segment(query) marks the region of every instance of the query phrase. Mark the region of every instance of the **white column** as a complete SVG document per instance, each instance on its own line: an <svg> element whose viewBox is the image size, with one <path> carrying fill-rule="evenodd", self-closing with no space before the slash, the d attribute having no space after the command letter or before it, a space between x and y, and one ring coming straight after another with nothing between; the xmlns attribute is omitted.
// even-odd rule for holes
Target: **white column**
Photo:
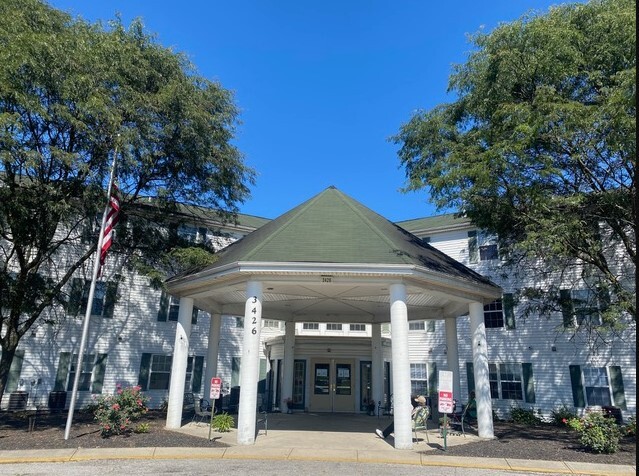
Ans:
<svg viewBox="0 0 639 476"><path fill-rule="evenodd" d="M221 326L221 315L217 313L211 313L210 324L208 339L208 344L206 362L207 360L205 376L205 391L204 398L208 398L210 394L210 386L212 377L217 377L217 373ZM211 405L215 405L213 401L210 401Z"/></svg>
<svg viewBox="0 0 639 476"><path fill-rule="evenodd" d="M168 402L166 427L170 429L179 429L181 426L186 374L193 307L193 298L181 297L179 305L178 321L176 328L176 334L173 353Z"/></svg>
<svg viewBox="0 0 639 476"><path fill-rule="evenodd" d="M445 321L446 341L447 351L447 362L448 370L453 372L453 398L454 398L461 402L461 396L460 373L458 351L458 339L456 323L456 318L447 318Z"/></svg>
<svg viewBox="0 0 639 476"><path fill-rule="evenodd" d="M247 286L247 295L244 318L244 334L240 378L240 397L238 415L238 429L237 442L241 445L249 445L255 442L257 394L257 387L259 375L259 360L262 308L262 283L257 281L248 281Z"/></svg>
<svg viewBox="0 0 639 476"><path fill-rule="evenodd" d="M377 323L372 324L372 352L371 359L372 397L376 403L376 412L383 395L383 355L381 333L381 324Z"/></svg>
<svg viewBox="0 0 639 476"><path fill-rule="evenodd" d="M412 407L411 400L410 369L408 351L408 316L406 300L406 286L402 284L392 284L390 288L390 310L392 345L392 367L394 426L394 440L396 449L412 449L413 444L412 439L411 417Z"/></svg>
<svg viewBox="0 0 639 476"><path fill-rule="evenodd" d="M483 304L476 302L469 304L471 338L476 398L478 423L478 433L480 438L494 438L494 432L492 414L492 403L490 394L489 375L486 334L485 330Z"/></svg>
<svg viewBox="0 0 639 476"><path fill-rule="evenodd" d="M285 401L288 398L292 398L293 391L294 363L295 330L295 322L285 322L285 330L284 353L281 377L282 376L281 398L279 405L282 412L285 412L287 408Z"/></svg>

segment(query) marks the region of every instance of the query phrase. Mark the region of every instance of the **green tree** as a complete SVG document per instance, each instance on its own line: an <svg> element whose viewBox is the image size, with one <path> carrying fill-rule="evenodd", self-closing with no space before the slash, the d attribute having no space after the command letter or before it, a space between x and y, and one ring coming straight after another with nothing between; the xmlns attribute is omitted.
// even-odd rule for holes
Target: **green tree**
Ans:
<svg viewBox="0 0 639 476"><path fill-rule="evenodd" d="M636 251L636 51L635 2L630 0L594 0L584 4L568 4L555 7L544 13L532 12L513 22L501 24L490 33L481 32L470 37L474 47L464 64L455 66L448 85L456 100L413 115L392 140L400 146L398 154L407 176L406 190L427 190L439 209L453 209L470 218L475 225L499 237L500 249L509 262L539 284L521 291L528 311L543 312L561 309L561 293L557 286L542 286L558 277L596 288L600 297L607 295L611 299L603 318L613 328L629 314L636 322L635 289Z"/></svg>
<svg viewBox="0 0 639 476"><path fill-rule="evenodd" d="M86 240L86 231L96 236L96 216L100 217L106 202L105 192L111 160L117 149L117 182L122 193L121 213L125 219L118 224L116 241L111 249L119 258L118 263L149 272L156 281L186 264L212 262L212 250L203 245L198 250L181 241L175 232L180 221L187 220L200 206L219 211L221 221L234 219L238 205L248 197L255 173L244 165L240 152L230 143L234 136L238 113L229 90L200 76L184 56L159 45L137 20L127 29L117 19L106 26L86 22L55 9L38 0L3 0L0 4L0 320L2 357L0 361L0 400L4 392L13 356L21 338L35 323L64 317L71 276L90 268L97 239Z"/></svg>

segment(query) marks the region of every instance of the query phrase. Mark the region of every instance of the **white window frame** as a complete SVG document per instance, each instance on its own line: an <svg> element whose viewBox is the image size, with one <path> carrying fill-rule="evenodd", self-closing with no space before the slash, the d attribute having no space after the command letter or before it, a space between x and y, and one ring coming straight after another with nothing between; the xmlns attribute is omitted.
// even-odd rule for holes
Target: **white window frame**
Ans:
<svg viewBox="0 0 639 476"><path fill-rule="evenodd" d="M493 328L503 328L505 325L505 318L504 313L503 300L500 298L488 304L484 305L484 321L486 329Z"/></svg>
<svg viewBox="0 0 639 476"><path fill-rule="evenodd" d="M601 312L603 307L599 297L596 292L588 288L583 288L579 289L571 289L571 297L575 322L578 327L585 326L600 326L602 322Z"/></svg>
<svg viewBox="0 0 639 476"><path fill-rule="evenodd" d="M349 331L354 332L365 332L366 330L366 324L349 324Z"/></svg>
<svg viewBox="0 0 639 476"><path fill-rule="evenodd" d="M303 330L319 330L319 323L313 322L304 322L302 328L303 326Z"/></svg>
<svg viewBox="0 0 639 476"><path fill-rule="evenodd" d="M281 327L281 321L277 320L269 319L263 319L262 322L262 326L263 328L274 329L279 330Z"/></svg>
<svg viewBox="0 0 639 476"><path fill-rule="evenodd" d="M329 331L336 332L341 332L343 329L343 327L341 323L326 323L326 330Z"/></svg>
<svg viewBox="0 0 639 476"><path fill-rule="evenodd" d="M409 331L425 331L425 321L409 321Z"/></svg>
<svg viewBox="0 0 639 476"><path fill-rule="evenodd" d="M525 401L523 370L521 363L513 362L500 362L499 364L495 363L489 363L489 381L491 393L491 398L495 399ZM504 384L510 387L518 384L517 390L507 390L509 396L504 396ZM512 397L512 392L517 392L515 398Z"/></svg>
<svg viewBox="0 0 639 476"><path fill-rule="evenodd" d="M410 363L411 395L428 395L428 363Z"/></svg>
<svg viewBox="0 0 639 476"><path fill-rule="evenodd" d="M93 372L95 367L97 355L95 354L84 355L82 363L82 369L77 391L90 391L93 383ZM78 354L73 354L69 366L67 378L67 391L72 391L76 372L76 367L78 358Z"/></svg>
<svg viewBox="0 0 639 476"><path fill-rule="evenodd" d="M612 406L613 402L612 389L610 383L610 379L607 367L588 367L582 366L582 371L584 394L587 406Z"/></svg>

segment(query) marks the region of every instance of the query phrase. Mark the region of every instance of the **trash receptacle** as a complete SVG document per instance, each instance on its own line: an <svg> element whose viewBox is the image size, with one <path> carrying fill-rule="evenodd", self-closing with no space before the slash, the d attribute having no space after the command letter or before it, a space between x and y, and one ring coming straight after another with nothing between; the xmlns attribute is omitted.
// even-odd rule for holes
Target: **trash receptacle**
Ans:
<svg viewBox="0 0 639 476"><path fill-rule="evenodd" d="M58 410L64 410L66 405L67 391L53 391L49 393L48 404L49 409L53 411Z"/></svg>
<svg viewBox="0 0 639 476"><path fill-rule="evenodd" d="M10 394L9 400L8 411L18 411L25 410L27 405L28 397L28 392L22 391L15 391Z"/></svg>

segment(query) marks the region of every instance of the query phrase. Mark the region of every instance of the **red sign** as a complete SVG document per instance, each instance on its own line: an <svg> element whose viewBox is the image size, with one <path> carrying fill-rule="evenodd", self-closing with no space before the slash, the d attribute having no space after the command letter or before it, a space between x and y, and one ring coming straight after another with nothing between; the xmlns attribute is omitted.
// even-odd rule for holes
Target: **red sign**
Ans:
<svg viewBox="0 0 639 476"><path fill-rule="evenodd" d="M451 413L454 411L453 402L453 396L452 392L443 391L439 391L438 407L439 413Z"/></svg>
<svg viewBox="0 0 639 476"><path fill-rule="evenodd" d="M219 398L220 396L222 383L222 379L217 377L213 377L211 380L210 393L210 399L215 400Z"/></svg>

